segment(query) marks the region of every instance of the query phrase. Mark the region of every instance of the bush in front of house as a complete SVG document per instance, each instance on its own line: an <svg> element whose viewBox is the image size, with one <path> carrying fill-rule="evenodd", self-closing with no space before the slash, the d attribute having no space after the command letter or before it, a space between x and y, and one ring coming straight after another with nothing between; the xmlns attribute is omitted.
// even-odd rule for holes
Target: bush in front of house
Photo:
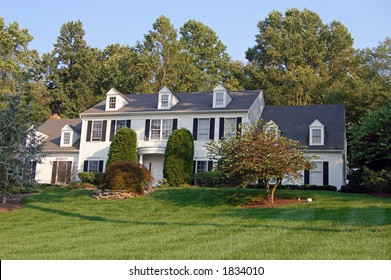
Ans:
<svg viewBox="0 0 391 280"><path fill-rule="evenodd" d="M106 171L103 175L101 183L99 187L101 189L120 190L124 190L138 194L142 194L146 191L151 187L153 181L153 177L150 171L144 166L138 163L126 161L116 161L109 165Z"/></svg>
<svg viewBox="0 0 391 280"><path fill-rule="evenodd" d="M98 172L80 172L79 171L78 176L83 183L91 183L89 184L99 185L101 181L103 174L104 173Z"/></svg>
<svg viewBox="0 0 391 280"><path fill-rule="evenodd" d="M190 131L184 128L173 131L168 140L165 152L165 156L163 168L163 176L167 181L169 185L174 187L178 187L183 184L191 184L193 172L193 168L194 146L193 137Z"/></svg>
<svg viewBox="0 0 391 280"><path fill-rule="evenodd" d="M112 163L118 161L127 161L136 162L138 161L137 154L137 135L135 131L129 128L125 127L118 130L114 136L108 152L108 159L106 163L106 168Z"/></svg>
<svg viewBox="0 0 391 280"><path fill-rule="evenodd" d="M223 182L223 176L221 172L217 171L209 171L207 172L199 172L194 175L194 183L199 186L215 187L222 184Z"/></svg>

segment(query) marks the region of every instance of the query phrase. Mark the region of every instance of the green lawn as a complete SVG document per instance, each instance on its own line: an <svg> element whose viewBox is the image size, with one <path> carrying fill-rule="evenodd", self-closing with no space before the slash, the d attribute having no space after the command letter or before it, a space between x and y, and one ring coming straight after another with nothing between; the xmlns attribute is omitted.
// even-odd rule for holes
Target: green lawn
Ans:
<svg viewBox="0 0 391 280"><path fill-rule="evenodd" d="M119 201L100 201L90 198L90 191L72 191L62 189L30 196L24 199L25 209L0 214L0 259L182 259L391 259L391 198L382 198L363 195L321 191L305 191L277 190L277 197L312 197L315 202L289 205L280 208L258 209L242 209L239 204L265 194L262 190L246 189L222 189L191 188L187 189L158 189L149 196Z"/></svg>

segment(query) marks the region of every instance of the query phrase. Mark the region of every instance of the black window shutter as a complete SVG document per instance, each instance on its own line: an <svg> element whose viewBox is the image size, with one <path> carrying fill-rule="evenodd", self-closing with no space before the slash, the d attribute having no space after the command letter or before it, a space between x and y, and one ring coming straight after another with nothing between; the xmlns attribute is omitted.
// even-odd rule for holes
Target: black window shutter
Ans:
<svg viewBox="0 0 391 280"><path fill-rule="evenodd" d="M72 161L67 161L67 166L66 170L67 168L66 172L67 170L65 181L66 184L70 184L69 183L71 179L72 169Z"/></svg>
<svg viewBox="0 0 391 280"><path fill-rule="evenodd" d="M210 140L214 140L215 123L215 118L210 118L210 125L209 134L209 138Z"/></svg>
<svg viewBox="0 0 391 280"><path fill-rule="evenodd" d="M149 141L150 127L150 119L146 119L145 124L145 136L144 140L147 141Z"/></svg>
<svg viewBox="0 0 391 280"><path fill-rule="evenodd" d="M86 141L89 142L91 141L91 135L92 125L92 121L88 121L87 128L87 132Z"/></svg>
<svg viewBox="0 0 391 280"><path fill-rule="evenodd" d="M193 138L195 142L197 140L198 132L198 118L194 118L193 121Z"/></svg>
<svg viewBox="0 0 391 280"><path fill-rule="evenodd" d="M110 137L109 141L112 141L113 137L115 133L115 126L116 120L112 120L111 122L110 133Z"/></svg>
<svg viewBox="0 0 391 280"><path fill-rule="evenodd" d="M193 160L193 174L197 173L196 172L196 165L197 165L195 160L194 162Z"/></svg>
<svg viewBox="0 0 391 280"><path fill-rule="evenodd" d="M219 123L219 138L223 138L224 136L224 124L225 120L224 118L220 118Z"/></svg>
<svg viewBox="0 0 391 280"><path fill-rule="evenodd" d="M32 165L31 172L32 178L35 179L36 173L37 162L35 159L33 162L32 160Z"/></svg>
<svg viewBox="0 0 391 280"><path fill-rule="evenodd" d="M213 167L213 161L208 161L208 171L212 171Z"/></svg>
<svg viewBox="0 0 391 280"><path fill-rule="evenodd" d="M126 120L126 126L127 128L131 128L131 120Z"/></svg>
<svg viewBox="0 0 391 280"><path fill-rule="evenodd" d="M324 163L323 161L323 185L329 185L329 162L325 161Z"/></svg>
<svg viewBox="0 0 391 280"><path fill-rule="evenodd" d="M310 178L309 174L310 176L309 170L304 170L304 185L309 185L310 181L309 183L309 176Z"/></svg>
<svg viewBox="0 0 391 280"><path fill-rule="evenodd" d="M51 184L55 184L56 183L56 179L57 171L58 161L54 161L53 163L52 172L51 180Z"/></svg>
<svg viewBox="0 0 391 280"><path fill-rule="evenodd" d="M104 162L105 161L101 160L99 162L98 172L103 172L103 166Z"/></svg>
<svg viewBox="0 0 391 280"><path fill-rule="evenodd" d="M172 131L176 130L178 125L178 119L173 119L173 126Z"/></svg>
<svg viewBox="0 0 391 280"><path fill-rule="evenodd" d="M88 160L86 160L84 161L83 172L88 172L88 164L89 164Z"/></svg>
<svg viewBox="0 0 391 280"><path fill-rule="evenodd" d="M236 130L240 133L241 133L241 129L242 117L237 117L237 122L236 127L237 125Z"/></svg>
<svg viewBox="0 0 391 280"><path fill-rule="evenodd" d="M102 130L101 141L104 142L106 141L106 136L107 124L107 120L105 120L103 121Z"/></svg>

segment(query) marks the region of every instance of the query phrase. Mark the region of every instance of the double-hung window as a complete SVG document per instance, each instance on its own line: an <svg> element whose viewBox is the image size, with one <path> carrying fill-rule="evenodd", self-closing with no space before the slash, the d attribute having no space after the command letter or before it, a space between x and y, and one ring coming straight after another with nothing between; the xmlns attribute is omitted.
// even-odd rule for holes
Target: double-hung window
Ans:
<svg viewBox="0 0 391 280"><path fill-rule="evenodd" d="M151 120L150 133L150 140L158 141L161 140L168 140L168 139L172 132L173 126L172 121L173 123L172 119L166 119L158 120L154 119L156 120Z"/></svg>
<svg viewBox="0 0 391 280"><path fill-rule="evenodd" d="M109 109L115 109L116 107L116 97L109 97Z"/></svg>
<svg viewBox="0 0 391 280"><path fill-rule="evenodd" d="M163 95L161 95L161 103L160 105L162 105L159 107L164 108L168 108L169 106L169 96L165 94Z"/></svg>
<svg viewBox="0 0 391 280"><path fill-rule="evenodd" d="M322 130L319 128L313 128L312 131L312 144L315 145L321 145L322 143Z"/></svg>
<svg viewBox="0 0 391 280"><path fill-rule="evenodd" d="M88 172L98 172L99 170L99 161L97 160L90 160L88 164Z"/></svg>
<svg viewBox="0 0 391 280"><path fill-rule="evenodd" d="M91 140L94 141L101 141L102 135L102 131L103 121L93 121L92 126L92 135Z"/></svg>
<svg viewBox="0 0 391 280"><path fill-rule="evenodd" d="M126 120L117 120L116 123L116 127L115 132L116 132L122 128L126 127Z"/></svg>
<svg viewBox="0 0 391 280"><path fill-rule="evenodd" d="M64 132L63 135L63 145L66 146L70 146L70 144L71 132Z"/></svg>
<svg viewBox="0 0 391 280"><path fill-rule="evenodd" d="M208 161L197 161L196 164L196 171L197 173L202 172L207 172L208 170Z"/></svg>
<svg viewBox="0 0 391 280"><path fill-rule="evenodd" d="M200 118L198 121L198 125L197 140L209 140L210 120L209 118L205 118L205 119Z"/></svg>
<svg viewBox="0 0 391 280"><path fill-rule="evenodd" d="M224 135L225 137L229 137L233 136L236 131L237 119L235 118L227 118L225 119L224 128Z"/></svg>
<svg viewBox="0 0 391 280"><path fill-rule="evenodd" d="M216 92L215 103L216 107L223 107L224 105L224 93L220 92L218 92L217 94Z"/></svg>

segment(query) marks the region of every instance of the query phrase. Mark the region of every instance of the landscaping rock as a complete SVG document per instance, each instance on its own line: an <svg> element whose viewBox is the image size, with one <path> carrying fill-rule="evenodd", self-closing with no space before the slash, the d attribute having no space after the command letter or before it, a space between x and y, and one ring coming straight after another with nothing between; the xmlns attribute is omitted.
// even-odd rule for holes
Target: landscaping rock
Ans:
<svg viewBox="0 0 391 280"><path fill-rule="evenodd" d="M117 190L113 191L113 190L106 189L104 190L95 190L91 195L93 198L103 200L114 200L114 199L118 200L132 198L137 196L137 194L124 190Z"/></svg>

